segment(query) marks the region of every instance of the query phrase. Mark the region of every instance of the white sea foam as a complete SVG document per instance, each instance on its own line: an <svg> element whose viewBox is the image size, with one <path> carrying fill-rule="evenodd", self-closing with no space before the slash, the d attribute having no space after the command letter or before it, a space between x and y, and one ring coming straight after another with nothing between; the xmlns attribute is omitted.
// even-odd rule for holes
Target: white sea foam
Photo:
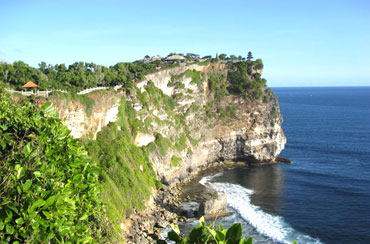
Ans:
<svg viewBox="0 0 370 244"><path fill-rule="evenodd" d="M258 232L267 237L271 238L271 239L280 243L289 244L296 240L300 244L317 244L321 243L319 240L303 234L297 231L287 224L282 217L269 214L260 209L259 207L252 204L250 198L254 191L245 188L239 185L228 183L208 182L213 178L217 176L208 176L202 178L200 182L202 185L208 183L216 190L225 192L227 197L228 205L241 215L242 218L255 228Z"/></svg>
<svg viewBox="0 0 370 244"><path fill-rule="evenodd" d="M200 184L204 185L214 178L222 175L223 173L224 172L220 172L214 175L208 176L203 177L199 182Z"/></svg>

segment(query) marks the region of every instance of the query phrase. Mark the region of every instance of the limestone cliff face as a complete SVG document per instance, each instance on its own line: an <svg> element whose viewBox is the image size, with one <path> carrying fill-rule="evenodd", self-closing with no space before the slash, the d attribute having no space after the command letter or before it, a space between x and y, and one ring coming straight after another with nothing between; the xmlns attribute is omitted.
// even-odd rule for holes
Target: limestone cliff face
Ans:
<svg viewBox="0 0 370 244"><path fill-rule="evenodd" d="M248 100L241 96L231 96L224 98L219 106L226 108L228 106L236 108L235 117L229 118L222 120L216 116L206 121L200 118L205 113L201 109L187 117L182 123L189 126L190 136L196 140L198 144L194 145L188 142L188 146L194 153L189 154L184 150L180 154L173 152L173 154L181 157L182 161L180 167L174 167L170 164L172 155L170 152L163 156L158 153L151 154L152 162L158 175L165 181L171 182L174 178L186 178L189 173L198 169L198 168L216 160L248 160L256 162L273 162L284 148L286 139L281 126L283 121L275 95L271 92L267 91L270 97L270 102ZM185 91L188 87L185 78L185 88L180 91L172 90L172 96L179 92L183 92L186 99L179 101L178 111L186 111L190 104L195 103L201 107L206 105L210 98L205 82L202 82L204 86L192 87L194 89L192 95ZM202 66L202 71L206 73L216 71L220 72L220 67ZM162 131L164 136L171 138L175 132L159 126L157 129ZM154 84L160 88L163 84L157 84L154 79Z"/></svg>
<svg viewBox="0 0 370 244"><path fill-rule="evenodd" d="M212 71L226 75L227 71L224 64L182 66L157 72L146 76L144 80L136 85L144 93L149 80L165 94L171 97L176 97L176 108L170 112L151 105L146 110L133 90L126 94L115 94L115 102L106 103L98 108L93 109L90 116L86 115L83 108L79 105L73 104L58 109L64 122L71 130L73 136L80 137L91 133L95 135L102 127L115 120L118 111L119 97L130 100L137 113L137 118L143 121L151 117L150 127L143 131L138 132L134 143L141 147L155 142L155 135L159 133L165 138L169 139L173 146L181 140L181 134L185 139L185 147L179 149L174 146L169 148L163 156L157 149L150 154L150 160L159 178L164 182L171 182L178 178L186 178L189 172L195 171L200 167L216 160L249 160L259 162L272 162L284 148L286 141L281 125L283 121L276 98L270 90L266 89L269 100L264 102L260 99L255 100L241 96L227 96L218 101L217 107L234 110L234 115L221 119L216 109L209 111L206 117L206 110L214 101L212 94L208 90L208 77ZM198 83L192 82L192 78L185 75L181 76L188 69L201 72L201 78ZM177 81L184 85L180 86L169 85L174 80L174 75L177 75ZM173 163L174 157L180 159L179 163ZM108 99L102 97L97 99Z"/></svg>
<svg viewBox="0 0 370 244"><path fill-rule="evenodd" d="M62 121L71 131L71 135L76 138L80 138L85 136L94 139L99 131L110 122L116 121L120 99L122 95L108 91L103 94L94 94L90 97L96 102L91 107L91 113L88 113L87 110L86 105L77 100L69 101L70 102L54 99L52 101L56 108Z"/></svg>

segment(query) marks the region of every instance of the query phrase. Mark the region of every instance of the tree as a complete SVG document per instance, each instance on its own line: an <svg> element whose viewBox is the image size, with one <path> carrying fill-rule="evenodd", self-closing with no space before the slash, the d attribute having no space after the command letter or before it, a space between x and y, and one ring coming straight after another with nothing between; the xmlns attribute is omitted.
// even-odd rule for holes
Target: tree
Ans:
<svg viewBox="0 0 370 244"><path fill-rule="evenodd" d="M237 60L237 56L233 55L230 55L230 59L234 61L235 60Z"/></svg>
<svg viewBox="0 0 370 244"><path fill-rule="evenodd" d="M42 62L38 64L39 66L39 70L42 72L44 72L45 68L46 70L47 64L44 62Z"/></svg>
<svg viewBox="0 0 370 244"><path fill-rule="evenodd" d="M247 56L247 60L249 60L249 61L253 59L253 57L251 51L249 51Z"/></svg>
<svg viewBox="0 0 370 244"><path fill-rule="evenodd" d="M254 63L254 67L256 70L260 70L263 69L264 65L263 67L263 63L261 59L257 59Z"/></svg>
<svg viewBox="0 0 370 244"><path fill-rule="evenodd" d="M227 54L223 53L219 55L219 59L222 60L226 60Z"/></svg>
<svg viewBox="0 0 370 244"><path fill-rule="evenodd" d="M191 59L195 59L199 58L199 55L197 54L191 53L187 53L185 57L186 57L186 59L190 60Z"/></svg>

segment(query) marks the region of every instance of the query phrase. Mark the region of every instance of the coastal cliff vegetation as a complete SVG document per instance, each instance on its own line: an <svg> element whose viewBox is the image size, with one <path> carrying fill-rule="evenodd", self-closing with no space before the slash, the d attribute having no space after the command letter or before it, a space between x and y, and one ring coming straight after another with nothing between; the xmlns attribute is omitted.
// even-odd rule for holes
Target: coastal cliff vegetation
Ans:
<svg viewBox="0 0 370 244"><path fill-rule="evenodd" d="M39 109L27 100L15 103L5 91L0 90L0 159L1 163L0 176L0 243L86 243L98 240L102 232L100 222L103 218L104 209L100 194L99 167L88 158L87 153L78 141L69 135L69 130L62 124L57 115L51 108L50 103L46 103Z"/></svg>
<svg viewBox="0 0 370 244"><path fill-rule="evenodd" d="M74 92L91 87L104 86L112 86L121 85L127 88L133 87L135 82L144 79L145 75L156 72L162 69L166 69L183 65L197 64L202 65L206 65L212 63L220 62L219 58L213 58L207 55L200 60L199 55L189 53L186 55L172 53L166 58L161 58L150 61L140 60L133 62L121 62L109 67L104 66L93 63L83 62L76 62L70 65L60 64L47 64L44 62L40 62L37 68L32 67L22 61L17 61L11 64L0 62L0 81L2 85L6 85L9 88L18 89L27 82L31 80L39 85L41 89L48 90L54 90L59 89ZM224 58L220 55L222 62L241 62L243 58L238 58L234 55ZM248 62L253 65L258 69L263 68L261 59L255 61L249 60L244 62ZM173 55L177 55L185 59L167 59Z"/></svg>
<svg viewBox="0 0 370 244"><path fill-rule="evenodd" d="M261 59L253 61L249 58L222 55L217 59L208 58L199 61L194 54L185 56L185 66L189 64L205 65L210 68L206 73L192 69L185 69L184 73L172 74L168 86L175 90L172 95L166 94L150 80L146 84L143 91L135 85L145 79L146 75L165 69L180 66L184 61L164 62L160 60L149 62L121 63L108 67L79 62L69 66L40 64L38 69L33 68L20 61L13 64L0 63L0 82L11 88L16 88L31 79L36 82L44 89L61 89L68 90L69 94L57 94L51 98L78 100L85 104L86 114L90 114L95 101L87 95L74 95L76 91L87 87L121 85L117 119L105 126L96 134L96 138L86 136L78 140L71 137L68 130L61 122L49 103L45 103L39 109L31 102L26 99L17 99L16 103L4 89L0 94L0 159L1 163L0 180L0 242L5 243L107 243L121 240L122 225L127 217L146 207L145 202L153 192L167 182L159 178L152 161L153 157L163 159L170 154L170 169L174 170L182 166L182 160L191 156L200 139L195 137L199 128L196 123L212 128L212 121L223 121L229 118L235 118L240 108L228 101L234 96L249 101L270 102L271 98L276 99L271 90L266 88L266 80L261 77L263 66ZM190 79L190 86L195 87L202 93L206 93L207 100L205 104L197 104L195 91L184 85L185 79ZM153 139L144 145L139 145L135 140L140 133L151 134ZM168 137L156 129L165 127L171 132ZM224 61L225 68L219 69L213 65ZM35 102L37 98L31 97L31 101ZM243 243L251 243L243 238ZM184 101L193 102L183 105Z"/></svg>

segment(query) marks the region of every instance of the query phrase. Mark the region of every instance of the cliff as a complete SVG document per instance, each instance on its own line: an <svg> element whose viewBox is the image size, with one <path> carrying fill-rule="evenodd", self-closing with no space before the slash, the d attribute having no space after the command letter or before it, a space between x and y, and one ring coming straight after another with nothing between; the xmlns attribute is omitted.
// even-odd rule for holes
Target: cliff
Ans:
<svg viewBox="0 0 370 244"><path fill-rule="evenodd" d="M137 87L119 92L111 91L89 95L96 102L88 115L83 103L73 101L57 105L61 118L71 131L72 135L77 138L89 135L93 139L102 128L117 119L121 99L127 100L136 112L135 118L139 124L133 133L135 144L139 147L150 147L154 149L149 152L149 159L158 177L163 183L169 183L177 179L185 179L190 172L196 171L200 167L216 160L247 160L259 162L273 162L283 149L286 141L281 127L282 119L276 98L270 89L262 88L265 98L256 98L248 94L218 96L216 92L222 90L222 86L227 80L228 68L226 64L218 64L182 66L160 71L147 75L143 81L137 83ZM254 73L263 73L259 70Z"/></svg>

